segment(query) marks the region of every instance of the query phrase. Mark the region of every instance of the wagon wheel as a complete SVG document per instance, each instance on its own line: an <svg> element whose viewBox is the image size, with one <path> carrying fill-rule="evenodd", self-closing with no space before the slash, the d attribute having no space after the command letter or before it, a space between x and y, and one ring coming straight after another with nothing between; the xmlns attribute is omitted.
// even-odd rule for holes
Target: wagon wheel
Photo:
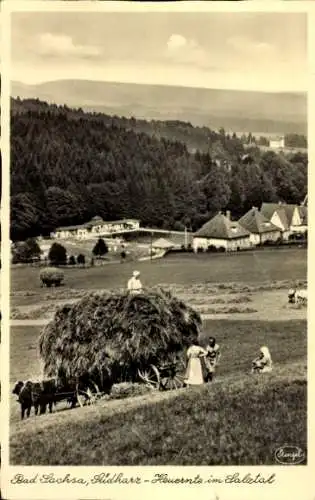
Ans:
<svg viewBox="0 0 315 500"><path fill-rule="evenodd" d="M167 390L175 390L184 387L185 371L185 364L183 360L179 359L174 361L172 368L161 378L160 386L162 390L166 391Z"/></svg>
<svg viewBox="0 0 315 500"><path fill-rule="evenodd" d="M159 371L156 367L155 365L149 365L147 369L143 370L138 370L138 374L142 382L143 382L149 387L156 389L160 389L160 375Z"/></svg>
<svg viewBox="0 0 315 500"><path fill-rule="evenodd" d="M76 394L77 400L81 408L82 407L89 402L91 402L92 396L92 394L90 390L84 391L81 389L79 389L79 385L77 383L76 390Z"/></svg>

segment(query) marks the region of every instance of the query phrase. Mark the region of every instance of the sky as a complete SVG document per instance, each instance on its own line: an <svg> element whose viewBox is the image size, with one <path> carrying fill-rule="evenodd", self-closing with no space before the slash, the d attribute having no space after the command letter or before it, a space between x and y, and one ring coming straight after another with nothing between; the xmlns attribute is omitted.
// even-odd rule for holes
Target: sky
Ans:
<svg viewBox="0 0 315 500"><path fill-rule="evenodd" d="M307 19L304 13L213 13L144 12L132 13L124 12L72 13L41 12L35 13L20 12L12 14L11 80L32 84L63 79L80 79L102 81L157 84L224 89L274 91L307 91Z"/></svg>

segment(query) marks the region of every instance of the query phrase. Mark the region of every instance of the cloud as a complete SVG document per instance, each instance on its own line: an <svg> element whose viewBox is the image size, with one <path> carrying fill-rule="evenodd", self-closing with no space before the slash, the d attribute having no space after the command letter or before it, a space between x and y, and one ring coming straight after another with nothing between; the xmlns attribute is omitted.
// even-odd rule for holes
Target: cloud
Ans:
<svg viewBox="0 0 315 500"><path fill-rule="evenodd" d="M209 66L209 56L204 49L200 46L196 40L192 39L187 39L183 36L179 34L172 34L167 41L167 57L173 61L182 64L192 64L205 67Z"/></svg>
<svg viewBox="0 0 315 500"><path fill-rule="evenodd" d="M37 37L38 49L41 55L46 55L62 57L73 56L94 57L100 55L100 51L98 47L94 46L84 45L76 45L73 41L72 37L65 35L60 35L49 33L42 33Z"/></svg>
<svg viewBox="0 0 315 500"><path fill-rule="evenodd" d="M247 37L243 36L234 36L236 37L231 37L227 39L227 45L238 52L249 54L266 54L274 51L274 47L270 44L265 42L261 42L255 41Z"/></svg>

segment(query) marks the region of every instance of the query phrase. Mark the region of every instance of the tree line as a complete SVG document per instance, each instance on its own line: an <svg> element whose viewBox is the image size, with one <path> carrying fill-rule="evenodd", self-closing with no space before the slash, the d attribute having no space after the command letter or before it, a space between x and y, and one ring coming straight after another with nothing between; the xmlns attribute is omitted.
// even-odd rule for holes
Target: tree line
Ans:
<svg viewBox="0 0 315 500"><path fill-rule="evenodd" d="M13 244L11 249L12 255L12 264L23 263L28 263L37 262L41 260L42 251L36 238L26 238L26 241L18 241ZM53 265L77 265L75 264L84 265L86 262L86 258L84 254L80 253L77 256L73 255L68 255L66 247L58 242L53 242L49 249L46 260ZM93 263L93 259L104 257L109 251L108 245L103 238L99 238L92 249L92 256L91 263ZM121 253L121 260L126 257L124 249Z"/></svg>
<svg viewBox="0 0 315 500"><path fill-rule="evenodd" d="M289 203L300 203L307 191L307 173L308 159L306 153L277 154L271 151L263 152L254 144L246 148L241 139L222 130L215 132L205 127L194 127L190 124L176 121L150 123L136 120L74 110L64 106L51 105L35 100L12 100L11 127L11 240L16 241L39 235L47 235L57 227L84 223L97 214L107 221L129 217L139 219L144 226L180 230L186 227L195 230L218 211L228 209L236 218L253 206L260 206L262 201L285 201Z"/></svg>

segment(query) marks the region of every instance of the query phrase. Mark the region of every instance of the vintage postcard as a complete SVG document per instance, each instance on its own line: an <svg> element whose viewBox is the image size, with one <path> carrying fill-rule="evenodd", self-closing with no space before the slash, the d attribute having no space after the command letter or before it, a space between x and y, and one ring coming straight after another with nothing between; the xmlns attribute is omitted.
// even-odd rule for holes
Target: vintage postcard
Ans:
<svg viewBox="0 0 315 500"><path fill-rule="evenodd" d="M161 4L117 2L4 2L1 9L1 130L2 176L1 325L2 450L1 493L5 499L121 499L174 497L191 499L195 493L206 500L258 500L266 496L273 500L313 500L314 438L312 307L311 253L312 235L312 164L314 160L314 9L309 2L276 2L257 7L254 2L182 2Z"/></svg>

